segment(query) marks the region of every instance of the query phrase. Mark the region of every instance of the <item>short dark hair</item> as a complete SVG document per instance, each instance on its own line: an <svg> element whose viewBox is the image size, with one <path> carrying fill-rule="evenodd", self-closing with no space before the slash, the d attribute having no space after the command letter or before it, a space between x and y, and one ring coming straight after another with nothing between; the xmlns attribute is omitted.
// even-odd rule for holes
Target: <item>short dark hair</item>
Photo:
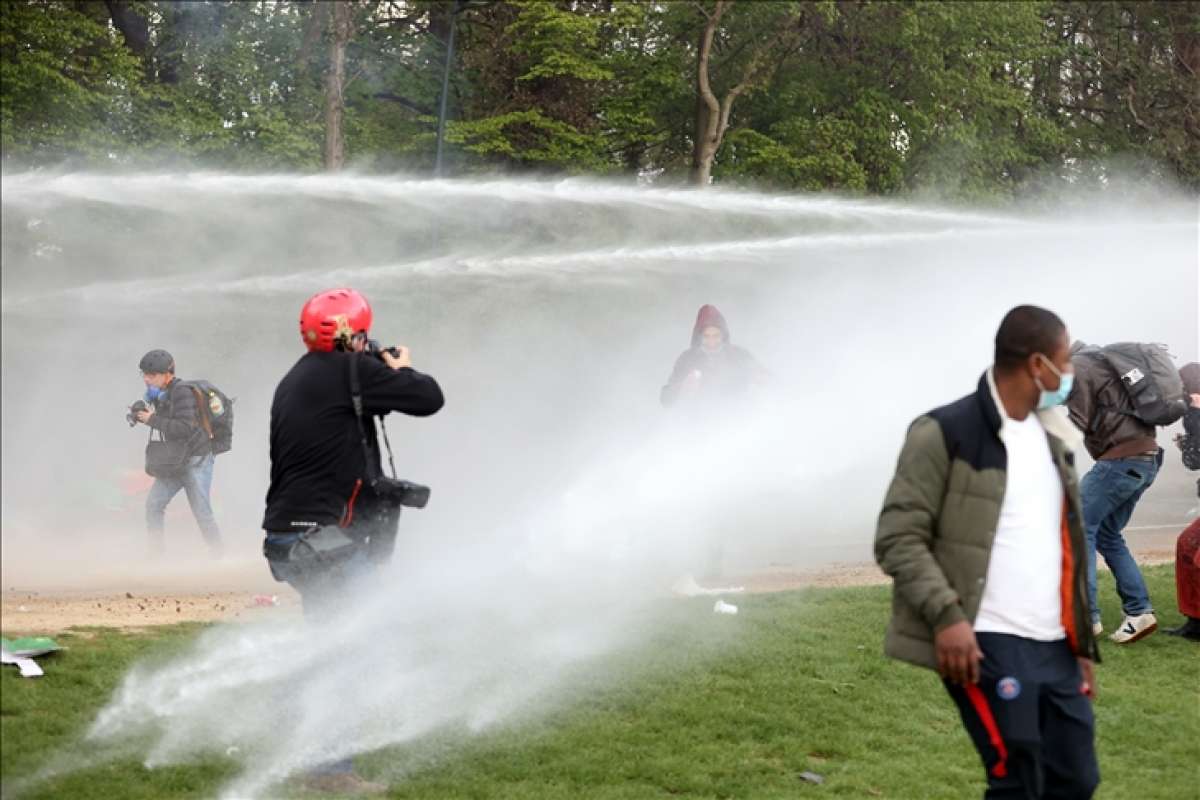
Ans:
<svg viewBox="0 0 1200 800"><path fill-rule="evenodd" d="M1010 310L1004 317L996 334L994 360L996 367L1003 369L1011 369L1018 366L1032 355L1038 353L1049 356L1060 343L1067 327L1058 316L1049 310L1031 305L1021 305Z"/></svg>

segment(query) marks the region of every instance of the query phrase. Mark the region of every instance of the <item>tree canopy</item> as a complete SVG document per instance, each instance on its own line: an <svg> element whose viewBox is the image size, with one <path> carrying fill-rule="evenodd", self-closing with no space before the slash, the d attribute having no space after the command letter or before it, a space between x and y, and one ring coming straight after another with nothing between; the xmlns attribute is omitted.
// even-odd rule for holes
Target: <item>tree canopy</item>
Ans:
<svg viewBox="0 0 1200 800"><path fill-rule="evenodd" d="M0 5L0 146L5 164L189 164L241 170L340 168L428 173L433 167L438 108L450 28L457 33L448 89L447 175L499 172L638 176L642 180L755 185L786 189L895 194L933 188L952 197L1005 198L1034 183L1098 178L1118 160L1193 189L1200 188L1200 2L893 2L708 0L665 2L606 0L257 0L74 0L4 0Z"/></svg>

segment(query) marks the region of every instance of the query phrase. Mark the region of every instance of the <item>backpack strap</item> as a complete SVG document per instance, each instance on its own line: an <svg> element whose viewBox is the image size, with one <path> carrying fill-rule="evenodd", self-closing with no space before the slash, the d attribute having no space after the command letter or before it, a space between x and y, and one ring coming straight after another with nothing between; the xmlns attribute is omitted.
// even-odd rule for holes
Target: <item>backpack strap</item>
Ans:
<svg viewBox="0 0 1200 800"><path fill-rule="evenodd" d="M210 440L214 440L214 435L209 416L204 410L205 402L203 394L199 388L194 385L188 384L195 398L197 406L197 416L201 427L205 432Z"/></svg>

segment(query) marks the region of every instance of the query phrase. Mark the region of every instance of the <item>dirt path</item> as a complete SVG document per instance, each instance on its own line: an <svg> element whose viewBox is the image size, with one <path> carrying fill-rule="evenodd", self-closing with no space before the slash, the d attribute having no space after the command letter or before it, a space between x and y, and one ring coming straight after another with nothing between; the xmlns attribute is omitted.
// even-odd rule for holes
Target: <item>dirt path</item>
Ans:
<svg viewBox="0 0 1200 800"><path fill-rule="evenodd" d="M52 634L74 627L98 626L137 629L186 621L248 621L276 617L294 617L300 613L299 599L289 587L256 577L248 582L254 589L221 590L231 582L227 573L222 581L213 581L213 591L194 590L204 583L203 576L193 575L186 581L172 579L178 588L169 591L159 582L132 575L126 582L131 588L126 591L113 591L110 581L98 581L98 588L29 589L5 588L0 601L0 628L6 636L25 634ZM804 587L837 587L885 584L888 580L874 563L829 564L813 571L777 567L720 580L724 586L744 586L749 593L786 591ZM1170 563L1174 554L1159 548L1147 548L1136 553L1142 564Z"/></svg>
<svg viewBox="0 0 1200 800"><path fill-rule="evenodd" d="M103 563L95 558L67 560L64 556L8 560L6 547L0 608L0 630L6 636L31 633L52 634L76 626L139 628L189 621L248 620L268 615L299 614L299 599L288 586L274 582L260 556L246 554L221 560L209 560L203 552L184 553L170 560L133 560ZM277 605L261 605L274 595Z"/></svg>
<svg viewBox="0 0 1200 800"><path fill-rule="evenodd" d="M73 627L97 626L136 629L188 621L237 621L263 618L267 614L299 614L299 604L294 596L277 596L277 605L269 605L269 595L256 602L256 594L247 592L214 592L191 594L179 592L147 594L106 594L87 592L53 593L6 591L0 604L0 627L6 636L17 634L52 634Z"/></svg>

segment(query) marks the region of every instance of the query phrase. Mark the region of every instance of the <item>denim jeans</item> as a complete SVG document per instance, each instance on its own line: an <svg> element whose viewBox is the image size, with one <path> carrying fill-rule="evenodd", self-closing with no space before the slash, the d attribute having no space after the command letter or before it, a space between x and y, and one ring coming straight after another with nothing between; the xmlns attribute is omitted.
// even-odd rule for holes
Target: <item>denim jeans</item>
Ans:
<svg viewBox="0 0 1200 800"><path fill-rule="evenodd" d="M169 503L181 489L185 492L194 517L205 540L214 551L219 550L221 543L221 536L211 505L210 497L215 456L208 454L189 457L182 471L177 475L156 478L149 492L146 503L146 522L152 546L161 547L163 543L165 510Z"/></svg>
<svg viewBox="0 0 1200 800"><path fill-rule="evenodd" d="M1088 597L1094 622L1101 620L1097 596L1096 554L1102 555L1113 574L1125 614L1131 616L1148 613L1153 610L1147 588L1138 566L1126 543L1122 532L1129 520L1139 499L1154 481L1163 458L1163 452L1160 448L1156 459L1129 458L1098 461L1082 479L1080 487L1088 545Z"/></svg>

